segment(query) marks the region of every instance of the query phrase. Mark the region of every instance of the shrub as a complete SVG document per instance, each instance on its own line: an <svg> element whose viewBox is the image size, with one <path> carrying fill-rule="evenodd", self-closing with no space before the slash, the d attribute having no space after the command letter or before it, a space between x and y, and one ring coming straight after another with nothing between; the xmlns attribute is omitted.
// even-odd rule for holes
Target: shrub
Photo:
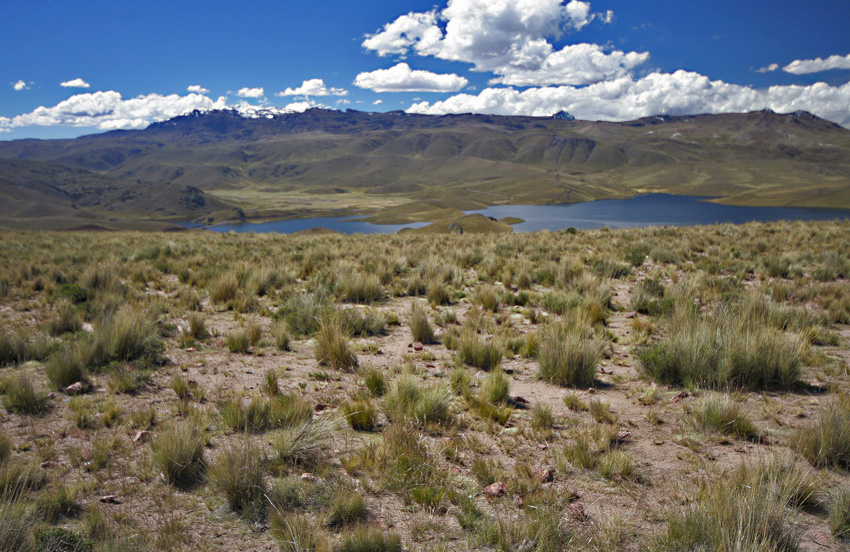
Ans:
<svg viewBox="0 0 850 552"><path fill-rule="evenodd" d="M181 488L189 487L198 482L203 475L205 465L203 455L205 443L202 432L189 421L183 421L166 428L150 445L154 462L168 483Z"/></svg>
<svg viewBox="0 0 850 552"><path fill-rule="evenodd" d="M252 519L260 519L264 509L265 481L264 454L257 445L248 440L244 440L227 445L216 457L215 461L211 464L208 470L208 477L215 490L224 495L230 509Z"/></svg>
<svg viewBox="0 0 850 552"><path fill-rule="evenodd" d="M704 431L713 431L743 439L757 439L760 433L756 426L747 414L744 407L727 396L712 395L702 400L691 413L690 421L695 428Z"/></svg>
<svg viewBox="0 0 850 552"><path fill-rule="evenodd" d="M351 351L347 340L343 331L336 322L323 321L316 336L316 345L314 351L314 356L319 363L323 365L328 365L334 368L348 371L358 366L358 361L356 355Z"/></svg>
<svg viewBox="0 0 850 552"><path fill-rule="evenodd" d="M541 378L562 386L586 387L592 385L596 376L597 364L602 356L606 341L599 337L589 337L587 333L574 326L553 325L544 330L540 343L540 349L538 354L539 374Z"/></svg>
<svg viewBox="0 0 850 552"><path fill-rule="evenodd" d="M5 394L3 402L5 408L10 411L22 414L35 415L41 414L47 411L48 407L47 400L47 395L37 390L32 381L31 376L28 376L23 373L19 373L8 377L2 382L2 390Z"/></svg>
<svg viewBox="0 0 850 552"><path fill-rule="evenodd" d="M435 337L434 330L429 321L427 313L423 310L419 309L414 309L412 313L409 325L413 341L414 340L426 344L435 343Z"/></svg>
<svg viewBox="0 0 850 552"><path fill-rule="evenodd" d="M486 341L473 332L467 331L460 336L457 345L458 354L461 362L471 365L486 371L492 370L496 368L500 365L503 354L501 347L495 341L491 340Z"/></svg>
<svg viewBox="0 0 850 552"><path fill-rule="evenodd" d="M818 467L826 466L850 468L850 397L843 395L830 404L823 407L819 410L818 420L813 426L799 429L792 435L791 442L792 448L801 453L809 462Z"/></svg>
<svg viewBox="0 0 850 552"><path fill-rule="evenodd" d="M383 402L385 413L390 420L413 420L423 425L434 423L444 425L450 423L453 418L451 410L451 395L444 385L437 384L425 387L412 376L408 375L401 375L392 382Z"/></svg>

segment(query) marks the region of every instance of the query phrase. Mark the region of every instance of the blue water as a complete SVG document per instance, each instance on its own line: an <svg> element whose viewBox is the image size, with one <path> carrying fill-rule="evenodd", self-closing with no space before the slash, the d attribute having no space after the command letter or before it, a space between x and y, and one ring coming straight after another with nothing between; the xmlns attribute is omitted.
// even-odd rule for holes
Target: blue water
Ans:
<svg viewBox="0 0 850 552"><path fill-rule="evenodd" d="M469 212L482 214L493 218L516 217L526 221L512 226L515 232L530 232L540 230L558 231L571 227L579 229L588 229L605 227L622 228L671 225L669 226L701 225L719 223L742 223L754 221L850 219L850 210L842 209L789 208L783 207L750 207L725 205L708 202L699 197L662 194L648 194L629 199L603 200L564 205L502 205Z"/></svg>
<svg viewBox="0 0 850 552"><path fill-rule="evenodd" d="M259 223L229 223L208 227L209 230L222 233L232 231L238 232L273 233L289 233L316 228L326 228L347 234L360 233L366 234L385 233L394 233L403 228L416 228L425 226L429 223L391 224L375 224L345 217L319 217L311 218L271 221Z"/></svg>
<svg viewBox="0 0 850 552"><path fill-rule="evenodd" d="M515 232L530 232L540 230L558 231L568 228L587 229L606 227L621 228L670 225L677 226L723 223L743 223L753 221L800 220L825 220L850 218L850 210L832 209L733 206L710 203L699 197L662 194L648 194L629 199L603 200L564 205L501 205L467 213L479 213L493 218L516 217L526 221L512 226ZM393 224L376 224L346 217L323 217L251 223L230 223L209 227L211 231L222 232L291 233L321 227L347 234L358 233L393 233L403 228L419 228L429 223ZM189 223L186 227L199 227Z"/></svg>

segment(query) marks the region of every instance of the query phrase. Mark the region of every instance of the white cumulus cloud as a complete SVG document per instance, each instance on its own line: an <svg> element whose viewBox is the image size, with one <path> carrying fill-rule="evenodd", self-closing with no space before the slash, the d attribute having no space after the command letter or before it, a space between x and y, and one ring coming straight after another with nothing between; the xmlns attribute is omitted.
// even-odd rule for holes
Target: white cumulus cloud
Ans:
<svg viewBox="0 0 850 552"><path fill-rule="evenodd" d="M408 112L436 114L457 113L485 113L511 115L549 116L564 109L580 119L622 121L658 114L676 115L706 113L744 112L768 108L778 112L807 111L850 128L850 83L839 86L831 86L821 82L806 86L773 86L762 90L711 79L698 73L681 70L674 73L653 73L637 80L628 76L583 87L565 86L539 87L519 91L513 88L487 88L476 95L459 94L434 103L424 102L417 103L408 108Z"/></svg>
<svg viewBox="0 0 850 552"><path fill-rule="evenodd" d="M223 97L215 101L205 96L197 94L181 96L176 94L168 95L151 94L128 99L124 99L118 91L97 91L99 92L77 94L51 107L41 106L28 113L5 119L0 118L0 127L57 126L92 127L104 130L135 128L142 128L155 121L161 121L185 114L197 109L206 110L226 107Z"/></svg>
<svg viewBox="0 0 850 552"><path fill-rule="evenodd" d="M25 90L29 88L25 81L21 80L20 80L13 84L13 88L16 92L17 91Z"/></svg>
<svg viewBox="0 0 850 552"><path fill-rule="evenodd" d="M502 76L491 80L490 84L500 84L522 86L536 86L556 84L565 84L580 85L593 83L620 77L627 75L636 67L644 63L649 57L649 53L625 52L617 50L606 53L602 47L595 44L582 43L568 46L550 54L540 66L531 68L509 66L498 71Z"/></svg>
<svg viewBox="0 0 850 552"><path fill-rule="evenodd" d="M209 90L200 85L191 85L187 87L187 92L201 94L205 94L209 93Z"/></svg>
<svg viewBox="0 0 850 552"><path fill-rule="evenodd" d="M372 101L372 105L376 105L374 106L381 105L383 102L383 100L378 99L373 102Z"/></svg>
<svg viewBox="0 0 850 552"><path fill-rule="evenodd" d="M591 13L591 3L575 0L565 3L560 0L449 0L447 7L439 12L408 13L385 25L381 31L366 37L361 46L382 55L404 55L411 52L421 56L432 56L440 59L470 63L475 71L492 72L499 76L496 82L517 83L543 77L544 83L579 84L594 82L620 74L632 67L646 60L648 54L614 52L606 55L600 47L556 50L549 40L561 38L565 32L579 31L595 19L605 22L613 21L613 11L602 14ZM581 66L574 71L570 70L564 63L577 63ZM578 60L581 53L591 58Z"/></svg>
<svg viewBox="0 0 850 552"><path fill-rule="evenodd" d="M778 70L779 68L779 64L775 63L774 63L764 67L762 67L756 70L756 72L761 73L773 72Z"/></svg>
<svg viewBox="0 0 850 552"><path fill-rule="evenodd" d="M328 88L323 80L319 78L314 78L302 82L301 86L294 88L287 87L285 91L276 93L277 96L294 96L298 95L311 96L343 96L348 94L347 90L340 88Z"/></svg>
<svg viewBox="0 0 850 552"><path fill-rule="evenodd" d="M82 79L80 78L76 78L71 80L59 83L63 87L78 88L89 88L90 84Z"/></svg>
<svg viewBox="0 0 850 552"><path fill-rule="evenodd" d="M244 98L248 98L259 99L264 97L265 95L263 87L251 88L245 87L238 90L236 94L240 97Z"/></svg>
<svg viewBox="0 0 850 552"><path fill-rule="evenodd" d="M377 92L455 92L460 90L468 83L467 79L456 74L441 74L420 70L412 70L408 64L402 62L388 69L381 69L370 72L364 72L357 75L354 82L355 86Z"/></svg>
<svg viewBox="0 0 850 552"><path fill-rule="evenodd" d="M845 56L833 55L825 59L820 58L804 60L796 60L783 67L783 71L797 75L809 74L814 73L837 69L850 69L850 54Z"/></svg>

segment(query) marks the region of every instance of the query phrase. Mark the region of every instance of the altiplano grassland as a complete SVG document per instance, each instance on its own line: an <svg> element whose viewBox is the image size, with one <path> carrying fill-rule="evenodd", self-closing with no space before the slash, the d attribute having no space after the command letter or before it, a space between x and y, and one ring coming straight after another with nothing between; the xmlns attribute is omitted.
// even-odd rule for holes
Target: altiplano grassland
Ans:
<svg viewBox="0 0 850 552"><path fill-rule="evenodd" d="M0 551L116 550L515 551L847 550L850 527L850 251L846 246L850 221L498 234L303 235L121 232L1 233L0 251Z"/></svg>

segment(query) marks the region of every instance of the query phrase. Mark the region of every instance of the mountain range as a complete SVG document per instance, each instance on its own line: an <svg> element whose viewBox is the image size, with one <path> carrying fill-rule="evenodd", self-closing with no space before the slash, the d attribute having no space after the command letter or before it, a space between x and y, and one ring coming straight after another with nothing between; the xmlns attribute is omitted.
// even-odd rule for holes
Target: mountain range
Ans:
<svg viewBox="0 0 850 552"><path fill-rule="evenodd" d="M0 226L10 228L168 228L178 221L219 222L225 220L347 214L369 215L376 222L448 221L463 211L500 203L567 203L655 192L708 196L729 204L850 208L850 131L806 112L779 114L768 111L734 114L647 117L631 122L596 122L576 120L564 113L547 118L464 114L439 116L312 109L300 114L260 110L247 115L231 110L195 112L137 130L122 130L64 140L20 140L0 142Z"/></svg>

